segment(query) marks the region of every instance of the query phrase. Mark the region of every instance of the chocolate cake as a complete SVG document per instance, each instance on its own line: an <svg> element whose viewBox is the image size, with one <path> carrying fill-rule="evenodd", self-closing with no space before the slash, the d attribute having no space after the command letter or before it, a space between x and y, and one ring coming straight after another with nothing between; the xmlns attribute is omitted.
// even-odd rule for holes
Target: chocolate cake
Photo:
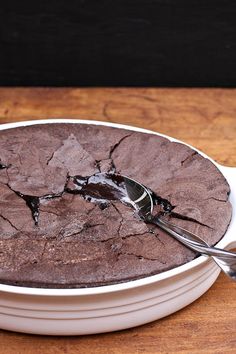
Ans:
<svg viewBox="0 0 236 354"><path fill-rule="evenodd" d="M213 163L185 145L170 141L160 136L104 126L58 123L37 125L10 129L0 131L0 283L22 286L58 288L74 288L99 286L134 280L162 272L190 261L198 256L154 225L145 223L130 206L124 204L117 200L95 200L78 192L80 186L90 177L102 172L122 174L137 180L153 191L157 204L163 205L163 199L172 210L168 217L173 222L197 234L211 245L220 240L226 231L231 217L231 206L228 200L229 186L222 174Z"/></svg>

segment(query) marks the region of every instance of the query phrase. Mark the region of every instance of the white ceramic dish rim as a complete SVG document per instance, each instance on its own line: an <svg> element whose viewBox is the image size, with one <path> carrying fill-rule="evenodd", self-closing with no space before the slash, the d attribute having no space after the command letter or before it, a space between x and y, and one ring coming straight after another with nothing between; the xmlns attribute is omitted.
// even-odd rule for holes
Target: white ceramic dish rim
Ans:
<svg viewBox="0 0 236 354"><path fill-rule="evenodd" d="M165 280L190 270L207 262L208 257L200 256L199 257L189 262L177 267L161 273L140 279L122 283L88 288L64 289L40 288L35 288L14 286L10 285L0 284L0 291L14 294L42 296L54 296L58 297L62 296L80 296L91 295L106 294L135 288L155 283L159 281ZM0 130L12 129L13 128L25 126L42 124L63 123L89 124L107 126L140 132L149 134L153 134L164 137L171 141L184 144L196 151L209 160L219 168L228 181L232 190L232 185L227 176L227 171L233 172L234 178L236 177L236 168L223 166L218 164L211 158L204 153L192 146L170 136L146 129L133 126L109 122L92 120L72 119L48 119L44 120L39 120L23 121L14 123L0 124ZM228 248L229 246L236 245L236 238L232 240L232 237L227 237L228 233L232 234L232 229L236 229L236 215L233 207L233 213L231 222L227 231L223 238L217 243L217 247L222 248Z"/></svg>

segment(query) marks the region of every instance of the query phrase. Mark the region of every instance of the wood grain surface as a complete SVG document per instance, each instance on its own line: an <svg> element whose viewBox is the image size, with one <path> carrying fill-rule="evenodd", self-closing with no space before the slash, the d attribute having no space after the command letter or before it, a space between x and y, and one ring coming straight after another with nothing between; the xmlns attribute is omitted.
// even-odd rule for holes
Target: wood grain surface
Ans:
<svg viewBox="0 0 236 354"><path fill-rule="evenodd" d="M236 166L236 90L220 89L74 89L0 88L0 122L5 123L35 119L58 118L78 118L114 122L133 125L150 129L175 137L193 145L207 154L220 163L230 166ZM0 353L8 354L13 353L32 353L36 354L47 353L84 353L115 354L150 353L236 353L236 284L221 274L217 281L208 292L192 304L178 312L158 321L133 329L113 333L76 337L51 337L12 333L4 330L0 331Z"/></svg>

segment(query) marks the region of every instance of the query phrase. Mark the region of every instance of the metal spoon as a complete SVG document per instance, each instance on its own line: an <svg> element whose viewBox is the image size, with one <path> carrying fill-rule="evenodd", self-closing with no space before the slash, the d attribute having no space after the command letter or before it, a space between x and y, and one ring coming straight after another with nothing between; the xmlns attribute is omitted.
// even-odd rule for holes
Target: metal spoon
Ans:
<svg viewBox="0 0 236 354"><path fill-rule="evenodd" d="M236 253L214 247L210 247L207 243L198 236L180 227L170 223L165 220L158 215L155 216L152 214L153 210L153 199L149 190L145 186L130 178L118 174L108 173L98 173L89 177L74 176L72 180L73 189L67 188L67 192L81 194L87 200L101 204L102 201L118 200L125 204L131 205L146 222L155 224L167 232L176 239L191 249L204 255L211 256L220 268L230 277L236 281Z"/></svg>
<svg viewBox="0 0 236 354"><path fill-rule="evenodd" d="M130 203L138 211L140 216L147 222L155 224L167 232L177 240L185 245L189 248L204 255L211 256L217 264L225 273L227 275L234 280L236 280L236 253L228 251L214 247L210 247L207 243L198 236L180 227L168 222L164 220L159 216L152 216L153 208L153 201L150 193L146 187L136 181L125 176L122 176Z"/></svg>

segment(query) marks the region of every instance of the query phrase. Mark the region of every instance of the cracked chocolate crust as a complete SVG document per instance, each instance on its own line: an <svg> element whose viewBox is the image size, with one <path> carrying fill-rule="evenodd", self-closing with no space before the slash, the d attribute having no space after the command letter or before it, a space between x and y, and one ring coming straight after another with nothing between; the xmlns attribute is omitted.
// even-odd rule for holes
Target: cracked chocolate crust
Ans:
<svg viewBox="0 0 236 354"><path fill-rule="evenodd" d="M185 145L171 142L165 138L154 135L95 125L65 124L44 124L0 131L0 283L22 286L57 288L70 288L91 287L129 281L162 272L188 262L195 258L196 254L180 244L155 226L146 224L136 216L131 208L116 201L103 205L85 200L81 194L68 193L68 183L76 176L84 178L100 172L120 173L141 182L159 196L155 201L160 205L171 205L171 221L199 235L207 242L212 245L219 241L226 231L231 217L231 206L228 200L229 190L228 183L215 165Z"/></svg>

